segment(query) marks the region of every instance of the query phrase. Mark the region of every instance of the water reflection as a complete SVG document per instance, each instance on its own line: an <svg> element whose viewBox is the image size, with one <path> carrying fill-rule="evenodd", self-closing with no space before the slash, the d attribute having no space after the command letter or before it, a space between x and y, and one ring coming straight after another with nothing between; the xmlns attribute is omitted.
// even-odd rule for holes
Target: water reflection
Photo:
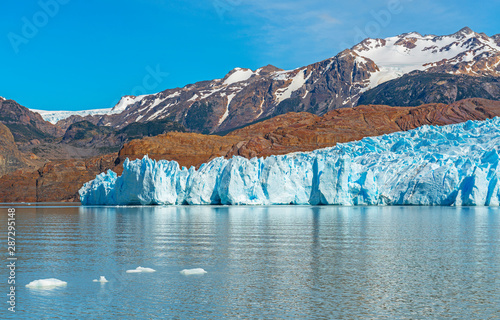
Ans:
<svg viewBox="0 0 500 320"><path fill-rule="evenodd" d="M195 317L292 318L485 318L498 316L500 303L500 221L497 208L393 207L320 207L298 206L262 207L172 206L168 207L26 207L18 209L19 285L18 289L19 311L23 318L38 318L42 315L104 318L141 317L191 318ZM68 287L49 291L35 292L24 287L29 281L53 277L67 281ZM209 273L200 277L185 277L179 274L180 269L203 267ZM138 266L155 268L157 272L149 274L128 274L124 271ZM111 282L102 285L91 281L103 275ZM2 216L2 226L6 225L6 217Z"/></svg>

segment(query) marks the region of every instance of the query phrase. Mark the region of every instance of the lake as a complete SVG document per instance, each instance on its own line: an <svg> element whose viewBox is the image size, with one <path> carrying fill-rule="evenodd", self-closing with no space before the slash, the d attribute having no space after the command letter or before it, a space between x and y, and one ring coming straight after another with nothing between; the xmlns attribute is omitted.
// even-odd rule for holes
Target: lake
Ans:
<svg viewBox="0 0 500 320"><path fill-rule="evenodd" d="M500 209L483 207L413 207L255 206L85 207L60 205L30 206L16 205L16 313L8 312L7 223L8 205L1 205L1 239L5 260L0 271L2 295L5 299L0 318L26 319L61 318L75 319L154 318L190 319L194 318L341 319L500 319ZM68 282L66 286L49 289L34 289L25 287L31 280L55 278ZM204 275L184 276L180 270L202 268L208 272ZM139 266L155 269L154 273L126 273ZM104 275L109 283L92 282Z"/></svg>

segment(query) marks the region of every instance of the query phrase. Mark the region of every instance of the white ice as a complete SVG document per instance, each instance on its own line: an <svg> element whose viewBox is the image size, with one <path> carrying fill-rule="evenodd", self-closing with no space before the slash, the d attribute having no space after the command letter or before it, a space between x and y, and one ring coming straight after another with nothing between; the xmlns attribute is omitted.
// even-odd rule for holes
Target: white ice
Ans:
<svg viewBox="0 0 500 320"><path fill-rule="evenodd" d="M98 279L94 279L93 282L107 283L109 281L104 277L106 276L100 276L100 278Z"/></svg>
<svg viewBox="0 0 500 320"><path fill-rule="evenodd" d="M201 268L195 268L193 269L185 269L179 272L181 273L181 274L186 276L191 275L202 275L207 273L208 272Z"/></svg>
<svg viewBox="0 0 500 320"><path fill-rule="evenodd" d="M135 269L125 271L127 272L125 273L148 273L155 272L157 271L151 268L148 268L139 266Z"/></svg>
<svg viewBox="0 0 500 320"><path fill-rule="evenodd" d="M50 279L45 279L35 280L26 285L26 287L30 288L41 289L51 289L62 286L66 286L67 282L58 279L52 278L48 278Z"/></svg>

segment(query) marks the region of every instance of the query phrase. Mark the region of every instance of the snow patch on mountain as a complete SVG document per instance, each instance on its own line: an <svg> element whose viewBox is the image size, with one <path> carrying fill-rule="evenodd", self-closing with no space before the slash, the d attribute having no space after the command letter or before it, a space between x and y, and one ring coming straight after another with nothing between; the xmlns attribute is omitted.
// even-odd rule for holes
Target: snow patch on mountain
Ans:
<svg viewBox="0 0 500 320"><path fill-rule="evenodd" d="M231 93L227 98L228 101L227 102L225 113L223 115L220 119L218 124L221 125L225 120L228 117L229 113L229 106L232 100L237 93Z"/></svg>
<svg viewBox="0 0 500 320"><path fill-rule="evenodd" d="M300 69L297 73L293 78L293 79L289 86L285 88L279 89L276 92L276 103L278 104L282 101L291 97L292 93L297 90L301 88L309 78L311 74L306 78L304 75L305 71L305 69Z"/></svg>
<svg viewBox="0 0 500 320"><path fill-rule="evenodd" d="M236 68L234 72L228 77L226 79L223 83L223 85L229 86L235 83L245 81L249 79L254 73L252 70L248 69Z"/></svg>
<svg viewBox="0 0 500 320"><path fill-rule="evenodd" d="M122 112L128 108L130 106L140 101L145 97L148 95L141 95L139 96L126 96L122 97L118 103L113 107L109 113L110 114L117 114Z"/></svg>
<svg viewBox="0 0 500 320"><path fill-rule="evenodd" d="M112 114L116 114L120 113L124 111L130 106L142 100L147 95L136 96L126 96L122 97L118 103L112 108L93 109L87 110L71 111L69 110L51 111L35 109L30 109L30 111L35 112L40 114L44 120L54 124L71 116L75 115L83 117L88 116Z"/></svg>

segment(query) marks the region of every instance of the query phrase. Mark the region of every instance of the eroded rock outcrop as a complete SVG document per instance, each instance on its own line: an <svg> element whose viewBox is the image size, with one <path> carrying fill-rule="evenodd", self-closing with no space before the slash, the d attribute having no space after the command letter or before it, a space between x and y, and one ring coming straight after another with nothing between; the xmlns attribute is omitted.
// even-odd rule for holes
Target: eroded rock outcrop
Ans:
<svg viewBox="0 0 500 320"><path fill-rule="evenodd" d="M237 136L227 136L205 135L194 133L171 132L166 134L135 140L125 144L119 152L119 162L123 162L127 157L131 160L141 158L146 154L151 158L156 160L163 159L175 160L182 166L190 167L191 166L198 166L216 157L225 156L229 149L243 139Z"/></svg>
<svg viewBox="0 0 500 320"><path fill-rule="evenodd" d="M37 170L29 171L21 170L5 175L0 178L0 202L34 202L79 201L78 196L78 190L84 183L95 178L96 175L111 168L116 171L121 172L119 167L115 167L116 154L109 155L83 160L76 160L54 161L47 163Z"/></svg>

